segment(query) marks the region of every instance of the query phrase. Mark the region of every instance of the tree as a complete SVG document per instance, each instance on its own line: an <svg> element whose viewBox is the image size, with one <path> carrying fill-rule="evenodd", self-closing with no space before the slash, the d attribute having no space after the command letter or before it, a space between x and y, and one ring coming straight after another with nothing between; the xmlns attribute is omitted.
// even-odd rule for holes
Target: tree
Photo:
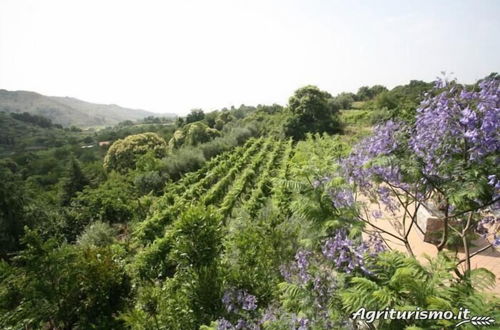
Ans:
<svg viewBox="0 0 500 330"><path fill-rule="evenodd" d="M370 90L368 86L363 86L359 88L357 93L356 96L359 101L365 101L369 99L370 99Z"/></svg>
<svg viewBox="0 0 500 330"><path fill-rule="evenodd" d="M193 146L210 141L210 140L221 135L219 130L208 127L204 122L195 122L184 126L183 128L176 131L173 136L169 141L169 147L173 149L178 148L185 145Z"/></svg>
<svg viewBox="0 0 500 330"><path fill-rule="evenodd" d="M20 178L8 168L6 164L0 164L0 251L0 258L6 258L8 253L15 251L19 248L21 238L24 232L23 228L26 223L25 209L26 199L23 183Z"/></svg>
<svg viewBox="0 0 500 330"><path fill-rule="evenodd" d="M69 166L68 171L68 176L64 179L61 187L61 191L60 202L62 206L68 206L70 203L72 198L75 197L77 192L82 191L85 186L89 184L89 180L86 178L81 169L78 161L72 156Z"/></svg>
<svg viewBox="0 0 500 330"><path fill-rule="evenodd" d="M140 134L132 135L117 141L109 148L104 160L104 168L109 171L114 170L124 173L131 169L134 169L138 157L146 153L151 150L153 150L156 157L161 158L166 156L168 148L167 144L164 139L155 133L144 133Z"/></svg>
<svg viewBox="0 0 500 330"><path fill-rule="evenodd" d="M499 219L493 214L500 201L500 187L498 167L498 154L500 150L500 122L497 117L500 104L499 81L491 78L483 80L471 90L455 82L437 81L435 90L421 103L415 119L409 123L391 120L374 128L374 135L361 141L347 160L343 161L342 168L349 181L366 196L378 201L390 211L401 209L414 223L418 209L433 204L442 214L443 229L436 233L437 250L441 251L452 242L460 240L463 246L465 258L457 261L457 266L465 262L464 279L469 276L471 268L470 240L474 232L490 237L480 251L500 244L498 237ZM411 225L401 237L393 236L406 246L409 253L413 253L408 238ZM359 219L373 226L368 216L363 214Z"/></svg>
<svg viewBox="0 0 500 330"><path fill-rule="evenodd" d="M97 221L100 221L112 224L115 223L127 223L139 212L140 206L135 188L129 177L112 172L106 181L94 189L88 186L73 199L70 206L67 210L66 219L63 229L64 234L67 240L71 242L75 240L84 230L86 226Z"/></svg>
<svg viewBox="0 0 500 330"><path fill-rule="evenodd" d="M309 85L298 89L290 98L288 108L290 116L285 124L285 130L288 135L298 139L304 138L306 132L322 132L333 133L339 129L339 124L336 116L338 109L332 101L332 97L328 92L322 91L316 86Z"/></svg>
<svg viewBox="0 0 500 330"><path fill-rule="evenodd" d="M177 117L176 122L175 120L175 125L177 128L181 128L185 123L185 120L181 117Z"/></svg>
<svg viewBox="0 0 500 330"><path fill-rule="evenodd" d="M130 282L123 266L123 253L109 247L83 247L66 244L60 246L54 238L44 240L36 231L28 231L24 238L25 248L10 266L1 263L2 271L0 294L0 327L4 329L12 328L19 329L38 329L42 328L59 329L72 329L76 328L89 329L101 328L110 329L122 328L121 323L113 316L125 305L130 289Z"/></svg>
<svg viewBox="0 0 500 330"><path fill-rule="evenodd" d="M352 93L347 93L343 92L336 96L333 100L337 109L350 109L354 100L355 95Z"/></svg>
<svg viewBox="0 0 500 330"><path fill-rule="evenodd" d="M205 117L205 115L202 109L193 109L186 117L186 124L194 122L203 120Z"/></svg>
<svg viewBox="0 0 500 330"><path fill-rule="evenodd" d="M204 121L210 128L214 128L216 123L216 121L219 116L219 111L214 111L207 113L204 117Z"/></svg>
<svg viewBox="0 0 500 330"><path fill-rule="evenodd" d="M375 85L371 87L365 86L360 87L356 95L358 100L361 101L365 101L373 99L373 98L379 94L388 90L385 86L379 85Z"/></svg>

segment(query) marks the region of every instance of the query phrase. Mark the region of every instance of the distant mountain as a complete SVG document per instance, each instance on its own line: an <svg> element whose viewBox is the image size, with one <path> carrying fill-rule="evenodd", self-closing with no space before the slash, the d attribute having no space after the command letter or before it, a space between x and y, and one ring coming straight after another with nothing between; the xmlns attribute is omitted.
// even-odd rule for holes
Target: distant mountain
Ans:
<svg viewBox="0 0 500 330"><path fill-rule="evenodd" d="M138 120L150 116L176 117L176 114L160 114L138 109L131 109L118 106L113 104L109 105L89 103L75 98L67 97L57 97L45 96L34 92L24 91L9 91L0 89L0 111L21 113L26 112L46 117L56 124L60 124L64 126L90 127L101 126L110 126L126 120Z"/></svg>

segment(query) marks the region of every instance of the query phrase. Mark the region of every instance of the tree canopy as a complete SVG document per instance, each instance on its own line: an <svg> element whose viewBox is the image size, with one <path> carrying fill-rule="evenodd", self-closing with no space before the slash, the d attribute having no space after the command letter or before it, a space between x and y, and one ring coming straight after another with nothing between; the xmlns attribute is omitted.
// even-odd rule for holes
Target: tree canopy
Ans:
<svg viewBox="0 0 500 330"><path fill-rule="evenodd" d="M339 126L336 117L338 110L332 97L328 92L320 90L317 86L308 85L297 90L289 99L288 109L290 114L290 117L285 125L287 134L295 138L300 139L304 137L306 132L325 132L332 133L338 130Z"/></svg>
<svg viewBox="0 0 500 330"><path fill-rule="evenodd" d="M117 140L109 149L104 159L104 166L107 171L115 170L122 173L134 168L137 160L139 156L144 154L151 150L154 151L155 156L159 158L166 156L168 148L165 140L155 133L143 133L141 134L131 135L123 139Z"/></svg>

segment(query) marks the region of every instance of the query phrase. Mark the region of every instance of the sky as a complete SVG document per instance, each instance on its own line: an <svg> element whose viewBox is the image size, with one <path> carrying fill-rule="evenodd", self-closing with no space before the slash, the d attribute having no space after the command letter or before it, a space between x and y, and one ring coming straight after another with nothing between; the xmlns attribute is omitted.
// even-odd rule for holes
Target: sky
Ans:
<svg viewBox="0 0 500 330"><path fill-rule="evenodd" d="M432 81L444 71L465 83L470 83L492 72L500 72L500 0L407 1L259 0L182 0L176 1L128 0L0 0L0 89L15 90L28 90L51 96L71 96L90 102L119 105L162 113L187 114L192 108L201 108L207 111L231 106L279 103L284 105L295 90L305 85L312 84L335 95L343 91L354 92L361 86L381 84L391 88L414 79Z"/></svg>

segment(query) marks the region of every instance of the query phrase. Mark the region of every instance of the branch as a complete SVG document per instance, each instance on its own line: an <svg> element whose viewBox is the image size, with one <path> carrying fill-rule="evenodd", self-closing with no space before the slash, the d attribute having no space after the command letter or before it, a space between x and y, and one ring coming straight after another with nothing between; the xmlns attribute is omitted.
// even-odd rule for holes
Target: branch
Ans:
<svg viewBox="0 0 500 330"><path fill-rule="evenodd" d="M358 219L359 219L365 223L366 223L378 230L399 240L405 243L405 241L404 239L393 234L373 224L369 221L364 219L358 215Z"/></svg>
<svg viewBox="0 0 500 330"><path fill-rule="evenodd" d="M449 216L449 218L453 218L458 217L472 211L476 211L491 205L496 203L500 201L500 197L497 198L481 206L476 208L472 208L458 213L453 215Z"/></svg>
<svg viewBox="0 0 500 330"><path fill-rule="evenodd" d="M493 245L491 242L490 244L478 250L471 254L470 253L469 259L486 250L491 247L493 247ZM467 259L468 258L464 258L459 261L456 266L457 266L466 261Z"/></svg>

